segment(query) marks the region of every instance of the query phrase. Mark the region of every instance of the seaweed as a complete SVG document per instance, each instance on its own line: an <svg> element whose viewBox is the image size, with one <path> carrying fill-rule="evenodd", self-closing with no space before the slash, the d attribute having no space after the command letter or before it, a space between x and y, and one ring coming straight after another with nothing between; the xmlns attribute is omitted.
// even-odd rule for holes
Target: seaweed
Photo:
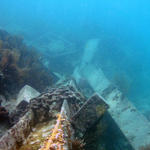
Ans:
<svg viewBox="0 0 150 150"><path fill-rule="evenodd" d="M14 36L10 35L10 34L3 30L0 30L0 94L2 94L6 96L8 92L9 93L13 94L17 92L18 92L18 90L26 84L27 84L40 91L42 91L48 86L52 85L53 81L52 73L44 67L44 66L40 60L40 56L35 48L27 46L24 43L22 37Z"/></svg>

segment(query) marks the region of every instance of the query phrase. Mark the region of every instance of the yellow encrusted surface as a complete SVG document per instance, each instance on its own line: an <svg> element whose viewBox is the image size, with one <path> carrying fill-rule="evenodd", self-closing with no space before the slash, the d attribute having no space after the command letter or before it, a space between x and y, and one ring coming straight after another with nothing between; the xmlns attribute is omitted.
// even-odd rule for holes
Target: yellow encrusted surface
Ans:
<svg viewBox="0 0 150 150"><path fill-rule="evenodd" d="M32 129L32 131L28 137L26 141L24 141L23 145L17 150L38 150L41 146L42 144L43 146L44 141L47 139L48 135L52 133L52 129L54 128L55 123L54 119L53 121L41 123L36 126L36 127Z"/></svg>

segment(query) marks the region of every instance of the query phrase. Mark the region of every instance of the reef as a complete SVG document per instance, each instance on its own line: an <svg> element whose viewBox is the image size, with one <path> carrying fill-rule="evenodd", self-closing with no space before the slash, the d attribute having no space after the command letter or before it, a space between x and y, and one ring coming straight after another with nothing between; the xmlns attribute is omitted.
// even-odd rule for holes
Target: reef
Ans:
<svg viewBox="0 0 150 150"><path fill-rule="evenodd" d="M36 89L40 91L42 91L48 86L52 85L54 78L54 77L50 71L50 70L45 69L44 65L41 63L40 58L41 60L41 56L33 47L25 46L27 45L23 42L23 38L18 36L13 36L3 30L0 30L0 94L7 96L10 94L14 94L15 92L19 90L26 84L30 85Z"/></svg>

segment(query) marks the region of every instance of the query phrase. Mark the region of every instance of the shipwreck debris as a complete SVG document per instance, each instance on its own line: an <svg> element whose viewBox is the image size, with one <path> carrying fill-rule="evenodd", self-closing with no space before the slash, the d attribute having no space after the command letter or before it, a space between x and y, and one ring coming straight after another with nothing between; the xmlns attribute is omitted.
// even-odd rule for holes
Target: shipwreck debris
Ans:
<svg viewBox="0 0 150 150"><path fill-rule="evenodd" d="M78 143L79 148L83 149L83 143L81 138L76 134L77 130L79 126L81 130L77 132L83 135L87 129L91 127L103 114L107 110L107 106L98 95L95 95L88 100L86 100L83 96L77 89L73 83L73 81L69 81L64 84L58 87L49 89L49 90L35 98L30 101L28 110L24 116L20 118L19 122L14 125L0 140L0 150L10 150L16 148L19 150L19 147L27 140L29 135L32 131L35 125L45 121L50 121L52 126L54 125L53 129L49 133L46 141L46 138L44 143L43 139L39 145L39 149L41 146L41 150L53 149L72 150L74 145L75 149L75 143ZM28 145L33 145L40 141L35 140ZM90 124L86 126L88 118L91 119ZM74 142L78 139L75 138L79 138L80 142ZM103 113L99 113L99 109L101 109ZM91 108L91 113L90 111L86 108ZM81 123L82 116L84 118ZM101 108L106 108L102 110ZM74 123L74 125L71 124Z"/></svg>
<svg viewBox="0 0 150 150"><path fill-rule="evenodd" d="M82 68L78 66L75 70L74 73L74 78L78 80L82 75L87 80L94 91L103 96L105 101L109 106L108 112L120 130L124 136L128 141L129 144L131 145L132 149L139 150L142 146L147 145L150 143L150 133L149 135L150 129L150 123L134 106L128 99L123 96L122 95L122 94L116 87L112 86L110 82L105 76L101 69L102 68L97 68L96 66L89 64L87 65L86 65Z"/></svg>
<svg viewBox="0 0 150 150"><path fill-rule="evenodd" d="M9 112L4 108L6 107L0 106L0 121L4 120L8 120L9 116Z"/></svg>

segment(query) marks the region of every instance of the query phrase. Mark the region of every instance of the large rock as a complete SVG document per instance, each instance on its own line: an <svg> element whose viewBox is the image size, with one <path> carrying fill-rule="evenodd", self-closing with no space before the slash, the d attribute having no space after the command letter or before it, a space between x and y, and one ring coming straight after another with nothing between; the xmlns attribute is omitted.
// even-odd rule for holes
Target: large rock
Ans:
<svg viewBox="0 0 150 150"><path fill-rule="evenodd" d="M31 99L36 97L40 95L40 93L36 90L31 87L32 86L26 85L25 85L20 91L18 95L16 105L17 105L23 100L28 102L29 103Z"/></svg>

